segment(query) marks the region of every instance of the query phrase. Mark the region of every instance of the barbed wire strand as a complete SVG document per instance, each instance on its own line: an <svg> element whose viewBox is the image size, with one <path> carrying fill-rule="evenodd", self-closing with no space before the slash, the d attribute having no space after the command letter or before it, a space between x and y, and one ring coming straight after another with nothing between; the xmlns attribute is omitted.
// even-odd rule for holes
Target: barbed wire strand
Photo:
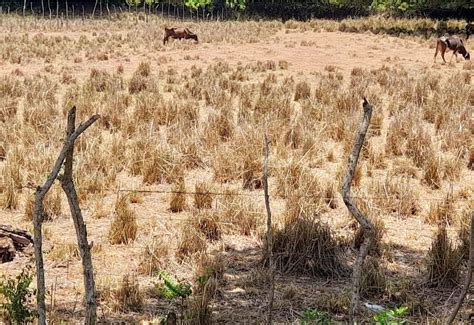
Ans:
<svg viewBox="0 0 474 325"><path fill-rule="evenodd" d="M256 191L252 193L240 192L236 192L232 190L225 192L212 192L204 191L200 192L194 191L160 190L133 188L134 189L126 188L118 188L114 189L106 188L82 188L78 185L77 192L84 191L88 193L107 193L111 194L126 193L160 194L172 194L195 195L227 196L264 197L263 191ZM332 196L321 196L306 194L270 194L270 197L283 199L290 198L308 198L330 200L336 199L338 195ZM360 195L355 195L352 197L356 199L377 200L404 200L410 198L407 196L394 196L388 195L382 196ZM453 195L448 194L443 197L429 197L416 198L416 201L441 201L453 199L455 201L474 201L474 198L456 197L455 199ZM35 186L28 185L15 188L20 190L25 189L36 190Z"/></svg>

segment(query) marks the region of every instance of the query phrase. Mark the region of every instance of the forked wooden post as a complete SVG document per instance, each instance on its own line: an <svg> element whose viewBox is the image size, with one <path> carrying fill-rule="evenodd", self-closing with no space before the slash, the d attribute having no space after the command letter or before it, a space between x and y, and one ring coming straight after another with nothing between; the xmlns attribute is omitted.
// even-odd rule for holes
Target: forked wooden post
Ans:
<svg viewBox="0 0 474 325"><path fill-rule="evenodd" d="M268 180L268 167L269 145L267 135L265 135L264 140L264 156L264 164L263 183L264 191L265 203L267 214L267 253L269 266L270 280L270 288L268 296L268 307L267 324L272 324L272 314L274 295L274 289L275 271L273 263L273 249L272 218L269 199Z"/></svg>
<svg viewBox="0 0 474 325"><path fill-rule="evenodd" d="M88 120L80 125L71 135L66 138L64 145L54 165L43 186L37 187L35 197L35 203L33 223L34 229L34 245L36 272L37 284L37 299L38 325L46 325L45 283L45 279L42 246L42 226L44 211L43 201L47 193L50 189L57 177L59 173L67 154L72 147L76 139L90 126L99 119L99 115L94 115Z"/></svg>
<svg viewBox="0 0 474 325"><path fill-rule="evenodd" d="M58 177L61 182L62 187L67 197L76 232L77 239L83 267L83 271L86 307L85 320L84 324L89 325L96 324L97 314L96 292L90 247L87 237L87 231L79 204L77 193L73 181L73 162L74 142L67 153L64 164L64 174ZM67 137L71 136L75 130L76 107L74 107L68 112L67 133Z"/></svg>
<svg viewBox="0 0 474 325"><path fill-rule="evenodd" d="M447 322L448 325L452 324L463 303L471 284L473 272L474 262L474 210L471 215L471 224L470 241L469 260L468 267L468 271L466 275L465 284L455 308L451 314Z"/></svg>
<svg viewBox="0 0 474 325"><path fill-rule="evenodd" d="M372 114L372 107L364 97L363 108L364 113L355 142L348 160L347 172L344 179L342 190L343 200L350 213L358 222L364 231L364 238L357 258L353 267L352 292L349 319L351 325L354 321L354 317L360 301L360 292L361 274L364 261L368 253L374 234L374 226L370 221L358 208L353 201L350 192L351 186L361 149L364 142Z"/></svg>

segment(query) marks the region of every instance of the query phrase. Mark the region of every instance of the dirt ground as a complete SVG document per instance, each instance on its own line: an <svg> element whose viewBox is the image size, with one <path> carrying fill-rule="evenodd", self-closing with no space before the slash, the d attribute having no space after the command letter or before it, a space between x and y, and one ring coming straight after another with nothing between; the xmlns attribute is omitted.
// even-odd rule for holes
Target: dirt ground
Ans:
<svg viewBox="0 0 474 325"><path fill-rule="evenodd" d="M122 64L125 78L129 78L142 61L150 60L153 73L171 68L182 71L193 66L204 67L222 60L232 66L270 60L288 62L288 69L278 73L314 80L316 75L332 69L349 77L354 67L373 69L383 67L402 67L412 76L431 70L448 74L463 70L463 62L449 64L433 63L434 42L413 38L404 39L385 35L281 30L255 43L234 44L203 42L198 44L174 41L163 50L143 45L135 49L125 46L121 55L111 55L104 61L87 58L85 51L76 55L82 58L81 62L59 59L50 63L36 58L15 65L0 58L0 75L8 75L18 69L25 75L43 73L50 64L56 72L64 68L79 82L87 78L92 68L114 71ZM134 243L127 245L109 245L107 237L112 215L99 219L91 217L97 207L90 201L83 207L88 229L89 240L94 242L93 260L98 288L113 287L126 274L133 274L140 262L140 255L150 236L160 236L170 244L170 252L175 248L178 236L176 229L191 215L187 211L177 214L169 212L169 194L144 193L142 202L131 205L138 216L139 234ZM253 236L225 235L219 243L210 245L209 251L222 251L226 264L225 281L212 305L214 322L224 324L254 324L263 321L266 305L266 289L257 268L261 257L262 242L257 233ZM75 233L65 199L63 199L63 216L45 224L45 247L46 285L48 289L48 308L54 321L64 320L71 324L79 324L83 309L81 304L82 292L81 263L77 257L56 260L47 254L53 249L75 243ZM390 248L391 257L385 265L391 276L402 275L408 279L418 279L422 273L423 259L430 246L435 227L425 223L419 215L402 219L395 215L382 215L387 230L384 241ZM278 275L276 281L275 319L279 323L291 323L301 318L303 309L321 305L318 300L339 295L343 297L350 284L350 278L326 279ZM99 318L106 323L123 322L156 321L175 305L147 293L143 312L120 313L105 304L99 307ZM460 183L445 184L438 190L420 187L420 203L424 212L428 211L430 202L442 200L446 191L462 189L467 194L460 204L459 211L474 208L474 174L472 170L463 169ZM322 216L340 234L351 232L350 221L342 200L338 197L338 207ZM417 299L424 297L439 304L428 312L442 315L458 295L440 290L433 296L431 291L419 290ZM0 210L0 223L31 230L31 224L23 219L24 201L17 211ZM171 190L170 184L144 186L139 179L121 173L117 187L159 190ZM178 262L172 258L165 267L179 278L193 279L193 266L191 261ZM16 274L26 265L32 263L32 254L16 258L14 262L0 265L0 274L10 276ZM196 170L185 177L189 188L198 180L213 178L210 170ZM45 36L54 35L78 38L83 35L93 39L92 32L43 32ZM140 286L144 292L149 292L158 278L138 275ZM101 202L105 209L112 211L117 194L110 192ZM277 219L285 204L282 199L274 198L271 204ZM247 191L256 203L263 207L262 190ZM325 178L336 167L327 161L322 168ZM341 307L336 319L344 319L345 307ZM448 228L449 234L456 234L455 226ZM467 43L468 48L474 50L473 40ZM474 303L471 296L468 309L472 310ZM23 190L23 197L31 190ZM415 319L421 322L426 316ZM380 297L382 305L386 297ZM469 70L472 78L474 70Z"/></svg>

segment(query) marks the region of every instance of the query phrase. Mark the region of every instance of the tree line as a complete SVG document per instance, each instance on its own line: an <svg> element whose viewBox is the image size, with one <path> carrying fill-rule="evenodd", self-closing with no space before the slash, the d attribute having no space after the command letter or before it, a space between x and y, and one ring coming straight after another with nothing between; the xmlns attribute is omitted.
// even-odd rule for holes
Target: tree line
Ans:
<svg viewBox="0 0 474 325"><path fill-rule="evenodd" d="M474 2L467 0L68 0L49 0L54 7L65 8L67 2L70 6L83 7L88 11L96 7L140 9L151 11L151 9L177 13L201 12L207 14L218 12L226 13L227 18L237 15L258 16L263 18L292 19L331 18L342 18L350 16L363 16L378 13L388 14L394 16L403 16L426 17L439 19L448 18L454 18L472 20L474 13ZM42 0L0 0L0 7L15 10L21 9L26 3L26 8L41 8Z"/></svg>

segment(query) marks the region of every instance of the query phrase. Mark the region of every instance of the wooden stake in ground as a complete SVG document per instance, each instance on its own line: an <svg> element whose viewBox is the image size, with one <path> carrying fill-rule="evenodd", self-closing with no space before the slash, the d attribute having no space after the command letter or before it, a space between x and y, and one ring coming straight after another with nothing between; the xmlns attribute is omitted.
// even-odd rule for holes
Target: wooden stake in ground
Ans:
<svg viewBox="0 0 474 325"><path fill-rule="evenodd" d="M461 307L469 289L471 284L474 264L474 210L471 215L471 223L470 244L468 270L466 276L465 283L457 304L455 308L449 318L447 322L448 325L452 324L458 312Z"/></svg>
<svg viewBox="0 0 474 325"><path fill-rule="evenodd" d="M37 282L37 301L38 325L46 325L45 286L45 280L42 247L42 225L44 214L44 209L43 202L45 197L58 175L68 152L78 137L82 133L90 126L99 119L99 115L94 115L89 120L82 124L68 137L67 137L63 147L54 165L44 184L36 189L34 215L33 221L34 231L34 246Z"/></svg>
<svg viewBox="0 0 474 325"><path fill-rule="evenodd" d="M273 249L272 222L272 218L269 199L268 180L268 167L269 145L267 136L265 135L264 141L265 149L264 165L263 182L264 191L265 203L267 214L267 247L268 261L270 277L270 288L268 296L268 307L267 324L272 324L272 314L274 295L274 286L275 272L273 262Z"/></svg>
<svg viewBox="0 0 474 325"><path fill-rule="evenodd" d="M352 292L352 299L351 299L349 320L350 324L354 323L354 316L359 305L360 295L361 274L364 261L368 253L369 248L371 244L374 233L374 227L368 218L364 216L362 212L358 208L353 201L350 192L351 186L361 149L364 142L365 138L372 114L372 107L364 97L363 108L364 113L353 148L348 160L348 165L347 172L344 179L342 190L343 199L346 206L351 214L358 222L364 231L364 238L357 258L353 267Z"/></svg>
<svg viewBox="0 0 474 325"><path fill-rule="evenodd" d="M85 293L86 311L85 320L84 324L91 325L96 323L97 313L96 292L90 248L87 238L87 230L83 218L73 180L73 161L74 143L68 151L65 159L64 168L64 175L57 177L60 179L62 187L67 197L76 232L77 239L82 261ZM67 137L71 136L75 130L76 107L74 107L68 112Z"/></svg>

